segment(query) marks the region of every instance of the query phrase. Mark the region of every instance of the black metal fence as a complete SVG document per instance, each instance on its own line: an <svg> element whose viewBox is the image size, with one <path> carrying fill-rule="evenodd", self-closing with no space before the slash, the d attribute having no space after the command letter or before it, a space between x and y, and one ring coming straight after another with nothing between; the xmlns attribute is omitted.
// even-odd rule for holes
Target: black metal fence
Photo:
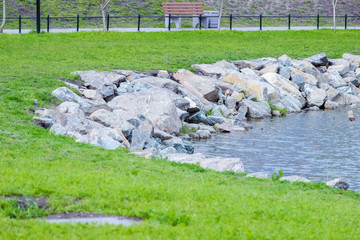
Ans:
<svg viewBox="0 0 360 240"><path fill-rule="evenodd" d="M275 19L287 22L285 27L291 31L293 20L306 19L313 22L317 29L321 29L321 19L327 19L330 23L333 17L334 16L322 16L318 15L310 16L281 15L280 16L264 15L253 15L243 16L230 14L226 16L222 16L222 24L223 28L227 28L230 30L234 30L235 24L239 21L243 23L248 21L250 26L255 27L257 26L258 30L262 30L265 26L264 21L267 19ZM51 25L54 20L65 21L71 21L70 28L76 28L76 31L80 31L81 23L83 23L87 20L89 21L94 20L101 21L102 17L100 16L80 16L58 17L44 16L40 17L40 23L36 22L36 17L20 16L16 17L7 17L7 20L18 21L18 26L19 34L22 34L23 21L28 19L32 20L36 23L37 29L45 21L45 26L43 25L43 29L46 28L46 32L50 32ZM165 16L145 16L141 15L133 16L115 16L108 14L106 17L106 29L109 31L110 27L117 28L129 28L129 24L120 24L116 23L115 19L125 19L125 22L133 22L133 26L139 31L143 28L152 28L160 26L159 24L143 24L148 20L154 19L163 21L165 21ZM336 16L336 21L340 21L344 29L348 29L349 22L356 22L360 23L360 16L351 16L346 14L342 16ZM199 17L199 23L198 28L200 31L203 27L202 21L204 16L200 15L195 17ZM167 18L169 22L167 30L171 31L172 27L170 23L171 15ZM184 19L188 18L193 20L194 16L180 16ZM273 27L272 25L267 27Z"/></svg>

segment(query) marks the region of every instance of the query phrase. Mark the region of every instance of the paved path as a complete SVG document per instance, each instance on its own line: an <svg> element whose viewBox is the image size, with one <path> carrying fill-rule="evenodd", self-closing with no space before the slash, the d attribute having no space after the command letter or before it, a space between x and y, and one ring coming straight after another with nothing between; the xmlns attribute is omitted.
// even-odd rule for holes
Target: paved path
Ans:
<svg viewBox="0 0 360 240"><path fill-rule="evenodd" d="M50 32L55 33L63 33L76 32L76 28L55 28L50 30ZM140 31L143 32L166 32L169 30L165 28L141 28ZM110 28L110 31L121 32L138 32L137 28ZM236 27L232 29L235 31L259 31L259 27ZM263 31L283 31L289 29L286 27L263 27ZM307 27L291 27L291 30L316 30L316 27ZM200 30L196 28L180 28L182 29L171 28L171 31L189 31ZM13 34L17 34L19 33L18 29L5 29L3 33ZM101 31L101 28L81 28L80 31ZM22 29L22 33L28 33L34 30L30 29ZM320 29L332 29L332 27L320 27ZM348 27L348 29L360 29L360 27ZM213 31L217 29L203 29L201 30ZM344 27L337 27L338 31L344 29ZM229 28L221 28L221 30L229 30ZM46 31L46 29L42 29L42 31Z"/></svg>

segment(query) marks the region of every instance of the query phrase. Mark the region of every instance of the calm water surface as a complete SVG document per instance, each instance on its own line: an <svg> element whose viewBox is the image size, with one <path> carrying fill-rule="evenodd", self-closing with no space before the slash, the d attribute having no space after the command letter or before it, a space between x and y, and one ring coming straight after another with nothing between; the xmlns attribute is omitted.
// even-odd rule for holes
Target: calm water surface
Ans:
<svg viewBox="0 0 360 240"><path fill-rule="evenodd" d="M330 180L336 177L345 177L348 181L350 185L350 189L360 191L360 154L358 154L360 139L360 109L352 109L357 120L353 122L349 122L347 113L350 109L344 109L340 110L308 112L288 115L287 117L258 120L250 122L254 128L244 133L232 133L215 135L211 139L203 141L195 142L195 152L199 152L209 157L219 156L228 157L240 157L244 163L245 171L256 172L260 171L270 174L283 170L286 175L301 175L315 181L325 181Z"/></svg>

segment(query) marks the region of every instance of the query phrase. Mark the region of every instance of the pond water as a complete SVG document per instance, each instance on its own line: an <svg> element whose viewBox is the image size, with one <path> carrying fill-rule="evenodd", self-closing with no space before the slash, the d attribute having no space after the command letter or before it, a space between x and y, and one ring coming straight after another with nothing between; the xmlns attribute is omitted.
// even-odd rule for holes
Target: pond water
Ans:
<svg viewBox="0 0 360 240"><path fill-rule="evenodd" d="M240 157L244 164L245 171L254 172L264 172L270 175L281 170L285 171L285 175L301 175L313 181L327 181L337 177L345 177L348 181L352 190L360 191L360 156L359 152L360 134L360 109L352 109L357 120L352 122L348 120L348 116L347 112L351 109L345 109L329 111L323 111L305 112L294 114L279 118L272 118L250 121L254 128L244 133L231 133L214 135L211 139L195 142L195 152L199 152L208 157L222 156L223 157Z"/></svg>

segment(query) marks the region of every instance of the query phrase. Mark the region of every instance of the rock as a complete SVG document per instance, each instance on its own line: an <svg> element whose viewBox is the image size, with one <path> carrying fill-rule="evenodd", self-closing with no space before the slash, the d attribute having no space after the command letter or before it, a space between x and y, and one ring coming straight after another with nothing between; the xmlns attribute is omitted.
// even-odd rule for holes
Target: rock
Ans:
<svg viewBox="0 0 360 240"><path fill-rule="evenodd" d="M270 84L259 77L254 78L254 76L245 75L244 73L236 72L228 72L223 75L222 78L223 81L236 85L241 88L245 90L246 90L246 94L252 96L256 97L257 99L261 101L267 99L274 99L279 98L279 94L277 90Z"/></svg>
<svg viewBox="0 0 360 240"><path fill-rule="evenodd" d="M237 61L231 61L237 68L241 69L248 68L254 70L259 70L263 68L264 68L264 64L259 62L255 62L244 60L239 60Z"/></svg>
<svg viewBox="0 0 360 240"><path fill-rule="evenodd" d="M268 174L261 172L257 172L253 173L250 173L246 175L246 177L250 177L262 179L266 179L269 178Z"/></svg>
<svg viewBox="0 0 360 240"><path fill-rule="evenodd" d="M311 182L311 181L303 177L297 175L293 175L291 176L285 176L280 178L280 181L298 182Z"/></svg>
<svg viewBox="0 0 360 240"><path fill-rule="evenodd" d="M304 60L308 61L312 64L317 67L320 66L326 66L328 63L329 62L325 54L326 53L320 53L305 59Z"/></svg>
<svg viewBox="0 0 360 240"><path fill-rule="evenodd" d="M156 157L158 153L157 154L157 149L153 148L148 148L150 149L145 149L141 151L132 153L135 155L135 156L148 158L152 158Z"/></svg>
<svg viewBox="0 0 360 240"><path fill-rule="evenodd" d="M162 141L171 139L172 137L173 139L173 136L165 132L155 128L153 133L153 137L161 139Z"/></svg>
<svg viewBox="0 0 360 240"><path fill-rule="evenodd" d="M317 85L319 81L316 77L311 74L305 73L295 68L291 67L290 66L291 73L291 77L292 81L299 82L301 83L302 81L309 84L316 86ZM298 85L300 84L295 83L300 87L302 87Z"/></svg>
<svg viewBox="0 0 360 240"><path fill-rule="evenodd" d="M285 93L280 92L281 95L289 95L295 98L301 102L303 107L304 105L305 107L306 101L302 96L298 86L294 83L284 78L280 75L276 73L268 73L261 76L269 82L269 83L285 92Z"/></svg>
<svg viewBox="0 0 360 240"><path fill-rule="evenodd" d="M182 122L185 121L186 117L187 119L189 115L189 113L178 108L177 107L177 112L179 117Z"/></svg>
<svg viewBox="0 0 360 240"><path fill-rule="evenodd" d="M267 65L274 64L278 63L278 60L276 58L268 57L264 57L266 58L261 58L253 60L252 61L252 62L257 63L259 63L263 65L263 68L267 66Z"/></svg>
<svg viewBox="0 0 360 240"><path fill-rule="evenodd" d="M139 82L133 85L134 92L138 92L143 91L149 89L153 87L150 83L144 82Z"/></svg>
<svg viewBox="0 0 360 240"><path fill-rule="evenodd" d="M197 95L199 93L207 100L211 102L217 102L219 98L219 90L214 83L207 78L200 76L198 76L187 70L181 69L173 75L176 80L177 80L185 87L190 91Z"/></svg>
<svg viewBox="0 0 360 240"><path fill-rule="evenodd" d="M37 125L38 125L43 128L47 129L51 128L52 125L55 124L55 119L54 119L50 117L33 117L33 119Z"/></svg>
<svg viewBox="0 0 360 240"><path fill-rule="evenodd" d="M124 94L120 96L115 97L108 105L114 109L121 109L130 113L135 114L142 114L147 118L159 129L168 133L178 134L181 128L181 122L177 112L176 107L172 100L173 93L165 89L157 88L156 87L143 91L135 93L130 93Z"/></svg>
<svg viewBox="0 0 360 240"><path fill-rule="evenodd" d="M159 70L157 74L157 77L160 78L169 79L170 77L169 73L167 72L169 71L163 70Z"/></svg>
<svg viewBox="0 0 360 240"><path fill-rule="evenodd" d="M360 67L360 55L354 55L346 53L344 53L342 57L344 59L350 62L358 68Z"/></svg>
<svg viewBox="0 0 360 240"><path fill-rule="evenodd" d="M275 63L267 65L266 64L265 68L261 69L260 74L261 72L261 75L268 73L276 73L279 71L280 65L278 63Z"/></svg>
<svg viewBox="0 0 360 240"><path fill-rule="evenodd" d="M189 108L188 106L187 110L189 113L194 113L200 111L200 109L194 101L188 97L183 98L189 102Z"/></svg>
<svg viewBox="0 0 360 240"><path fill-rule="evenodd" d="M270 107L267 102L264 101L260 102L255 102L251 100L245 99L241 102L240 101L240 106L244 106L248 108L247 117L252 118L259 118L270 117L271 115L271 111Z"/></svg>
<svg viewBox="0 0 360 240"><path fill-rule="evenodd" d="M174 147L177 151L179 153L192 154L194 151L194 147L192 143L188 141L183 141L182 139L175 137L169 140L165 140L164 143L166 146L170 147Z"/></svg>
<svg viewBox="0 0 360 240"><path fill-rule="evenodd" d="M148 138L145 143L144 146L145 149L154 148L158 150L159 151L165 148L166 148L162 143L161 139L157 138L153 137L155 138Z"/></svg>
<svg viewBox="0 0 360 240"><path fill-rule="evenodd" d="M132 82L133 84L142 83L148 83L155 87L164 88L169 90L175 93L177 93L179 85L181 85L176 82L167 78L153 77L146 77L144 78L140 78L133 81Z"/></svg>
<svg viewBox="0 0 360 240"><path fill-rule="evenodd" d="M102 109L95 111L94 113L90 115L90 119L103 125L107 127L114 128L120 130L125 136L127 138L131 135L133 127L131 125L124 117L122 117L121 113L117 112L116 111L112 112Z"/></svg>
<svg viewBox="0 0 360 240"><path fill-rule="evenodd" d="M339 107L339 104L333 101L329 100L328 99L325 103L324 108L327 110L331 110L335 109Z"/></svg>
<svg viewBox="0 0 360 240"><path fill-rule="evenodd" d="M309 107L315 106L320 107L323 105L326 98L326 92L324 90L320 89L316 89L310 93L307 97L307 103Z"/></svg>
<svg viewBox="0 0 360 240"><path fill-rule="evenodd" d="M325 82L332 86L332 87L337 88L345 86L347 86L347 84L341 76L337 71L328 71L328 72L323 74L323 78Z"/></svg>
<svg viewBox="0 0 360 240"><path fill-rule="evenodd" d="M329 72L337 72L341 75L343 75L347 74L350 70L350 62L342 59L331 59L330 62L332 64L328 69Z"/></svg>
<svg viewBox="0 0 360 240"><path fill-rule="evenodd" d="M118 87L117 89L117 94L120 95L127 93L135 92L134 91L133 84L129 82L124 82L120 83L119 89Z"/></svg>
<svg viewBox="0 0 360 240"><path fill-rule="evenodd" d="M291 81L297 85L299 89L302 89L305 83L304 81L304 77L303 76L299 74L296 74L292 76Z"/></svg>
<svg viewBox="0 0 360 240"><path fill-rule="evenodd" d="M354 92L353 92L351 87L350 86L346 86L344 87L340 87L335 90L339 90L337 91L341 92L345 94L349 94L354 95Z"/></svg>
<svg viewBox="0 0 360 240"><path fill-rule="evenodd" d="M304 110L306 111L318 111L321 109L319 107L315 106L311 107L308 108Z"/></svg>
<svg viewBox="0 0 360 240"><path fill-rule="evenodd" d="M272 116L278 117L282 116L281 115L280 111L276 110L272 110L271 112Z"/></svg>
<svg viewBox="0 0 360 240"><path fill-rule="evenodd" d="M238 100L234 97L230 96L226 98L225 102L225 106L229 109L234 109L236 108L236 104Z"/></svg>
<svg viewBox="0 0 360 240"><path fill-rule="evenodd" d="M32 99L33 103L33 105L37 107L38 105L38 100L36 99Z"/></svg>
<svg viewBox="0 0 360 240"><path fill-rule="evenodd" d="M326 185L337 189L347 190L349 188L349 184L347 183L346 179L342 178L338 178L334 179L330 181L326 182Z"/></svg>
<svg viewBox="0 0 360 240"><path fill-rule="evenodd" d="M184 122L183 125L184 126L191 129L201 130L205 130L210 132L211 133L216 133L216 132L213 126L206 125L202 124L198 124L188 123Z"/></svg>
<svg viewBox="0 0 360 240"><path fill-rule="evenodd" d="M118 141L116 141L109 137L100 137L99 139L99 143L101 147L107 150L114 150L122 146Z"/></svg>
<svg viewBox="0 0 360 240"><path fill-rule="evenodd" d="M86 89L82 92L84 97L90 99L96 98L95 97L97 93L97 92L96 90Z"/></svg>
<svg viewBox="0 0 360 240"><path fill-rule="evenodd" d="M168 160L171 161L182 163L196 164L199 163L201 167L206 169L210 169L221 172L226 171L233 171L239 173L245 172L244 171L244 167L242 161L238 158L205 158L204 154L199 153L197 153L192 155L184 154L171 154L167 156Z"/></svg>
<svg viewBox="0 0 360 240"><path fill-rule="evenodd" d="M239 72L237 71L239 71L237 67L233 64L235 63L230 63L224 60L211 64L197 64L191 65L198 71L199 71L205 75L211 75L222 74L230 70L231 71Z"/></svg>
<svg viewBox="0 0 360 240"><path fill-rule="evenodd" d="M358 104L360 102L360 98L351 94L346 94L346 93L344 94L345 98L345 104L347 105Z"/></svg>
<svg viewBox="0 0 360 240"><path fill-rule="evenodd" d="M203 123L209 125L213 125L216 123L213 120L206 116L204 112L200 111L192 115L188 118L188 122L190 123L194 123L198 124L199 123Z"/></svg>
<svg viewBox="0 0 360 240"><path fill-rule="evenodd" d="M313 76L317 79L320 79L321 75L320 71L313 65L310 62L302 60L292 60L291 64L292 65L288 67L294 68L304 73L309 74Z"/></svg>
<svg viewBox="0 0 360 240"><path fill-rule="evenodd" d="M231 113L229 109L224 105L218 105L213 107L213 116L221 117L225 117L225 118L230 116Z"/></svg>
<svg viewBox="0 0 360 240"><path fill-rule="evenodd" d="M174 148L172 147L168 147L164 149L159 152L159 155L166 158L168 155L172 154L176 154L177 152L178 151Z"/></svg>
<svg viewBox="0 0 360 240"><path fill-rule="evenodd" d="M207 139L211 138L211 135L209 131L207 130L199 130L195 132L197 133L195 134L198 134L199 138L202 139Z"/></svg>
<svg viewBox="0 0 360 240"><path fill-rule="evenodd" d="M142 150L144 147L146 141L152 137L154 131L154 127L147 121L143 121L140 126L132 131L131 140L130 150Z"/></svg>
<svg viewBox="0 0 360 240"><path fill-rule="evenodd" d="M58 88L52 92L52 95L59 99L59 100L78 103L81 107L89 107L95 104L92 103L82 98L76 94L66 87L61 87L59 88Z"/></svg>
<svg viewBox="0 0 360 240"><path fill-rule="evenodd" d="M278 106L276 103L275 105L279 107L281 109L286 108L287 112L290 113L296 112L300 112L301 110L305 105L295 98L291 96L281 96L280 100L279 101L282 106ZM278 100L273 100L276 101Z"/></svg>
<svg viewBox="0 0 360 240"><path fill-rule="evenodd" d="M279 76L280 75L284 78L288 80L290 79L291 75L291 69L287 67L280 67L278 71Z"/></svg>
<svg viewBox="0 0 360 240"><path fill-rule="evenodd" d="M240 102L241 101L244 99L245 99L245 97L244 93L233 92L231 96L232 97L236 99L236 101Z"/></svg>
<svg viewBox="0 0 360 240"><path fill-rule="evenodd" d="M348 117L350 121L355 121L355 119L354 114L352 110L348 111Z"/></svg>
<svg viewBox="0 0 360 240"><path fill-rule="evenodd" d="M341 106L342 106L346 105L345 94L341 92L338 93L333 97L329 99L335 102Z"/></svg>

